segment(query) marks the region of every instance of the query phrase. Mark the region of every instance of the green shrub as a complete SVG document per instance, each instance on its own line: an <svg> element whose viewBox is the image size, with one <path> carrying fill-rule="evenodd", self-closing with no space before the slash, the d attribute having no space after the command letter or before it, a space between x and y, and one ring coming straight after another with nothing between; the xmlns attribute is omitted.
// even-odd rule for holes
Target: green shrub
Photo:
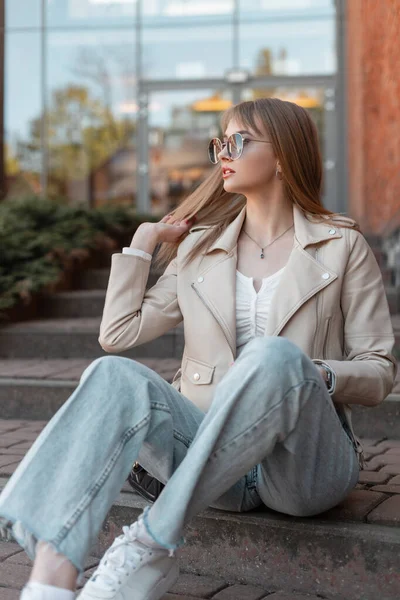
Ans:
<svg viewBox="0 0 400 600"><path fill-rule="evenodd" d="M139 224L145 221L155 221L160 218L150 215L137 215L133 207L115 206L108 206L90 210L83 207L70 206L60 201L52 201L36 197L29 197L24 199L3 201L0 205L0 318L3 311L22 301L28 302L32 294L40 291L50 284L55 283L63 270L74 260L88 256L91 251L104 245L110 239L119 240L134 233Z"/></svg>

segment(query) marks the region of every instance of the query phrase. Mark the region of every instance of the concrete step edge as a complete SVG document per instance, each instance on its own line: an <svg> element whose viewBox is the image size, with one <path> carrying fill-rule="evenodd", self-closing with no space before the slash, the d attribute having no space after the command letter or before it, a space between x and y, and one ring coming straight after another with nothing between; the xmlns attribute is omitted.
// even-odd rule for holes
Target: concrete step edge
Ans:
<svg viewBox="0 0 400 600"><path fill-rule="evenodd" d="M63 333L70 334L98 334L100 326L100 317L94 318L77 318L41 319L13 324L6 325L0 329L0 337L13 335L40 334L59 334ZM181 329L175 328L166 332L163 336L173 335ZM93 323L87 321L95 321Z"/></svg>
<svg viewBox="0 0 400 600"><path fill-rule="evenodd" d="M102 298L106 296L106 290L101 288L97 289L78 289L59 292L52 293L45 296L44 298L46 302L52 299L64 299L97 298L102 297Z"/></svg>

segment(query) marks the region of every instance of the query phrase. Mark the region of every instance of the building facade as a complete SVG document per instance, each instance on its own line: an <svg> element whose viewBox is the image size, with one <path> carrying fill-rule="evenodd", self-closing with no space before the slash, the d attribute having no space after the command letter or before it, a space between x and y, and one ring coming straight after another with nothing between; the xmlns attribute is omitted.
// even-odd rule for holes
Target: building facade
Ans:
<svg viewBox="0 0 400 600"><path fill-rule="evenodd" d="M400 255L400 4L399 0L383 0L379 2L372 0L348 0L346 19L346 84L348 135L348 154L347 165L349 188L349 211L357 219L364 230L386 238L396 235Z"/></svg>
<svg viewBox="0 0 400 600"><path fill-rule="evenodd" d="M353 141L349 153L348 138L349 96L356 93L347 80L347 62L355 68L357 59L345 42L349 29L356 28L357 4L361 10L362 0L352 0L350 13L342 0L145 0L2 0L3 90L1 112L3 135L3 172L1 178L2 196L11 198L33 193L52 198L67 198L70 203L97 206L111 203L134 204L139 212L164 214L196 186L210 169L207 157L208 140L220 133L219 119L222 111L234 103L263 96L272 96L294 101L308 109L318 127L324 165L324 204L333 211L363 213L365 206L358 200L350 202L348 190L357 199L361 194L352 176L361 168L349 169L349 156L358 151Z"/></svg>

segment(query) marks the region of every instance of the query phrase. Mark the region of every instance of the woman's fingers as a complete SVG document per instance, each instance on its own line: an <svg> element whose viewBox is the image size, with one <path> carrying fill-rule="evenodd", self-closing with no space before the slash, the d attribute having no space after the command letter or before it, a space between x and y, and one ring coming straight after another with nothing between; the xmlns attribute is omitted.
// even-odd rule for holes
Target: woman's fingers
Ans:
<svg viewBox="0 0 400 600"><path fill-rule="evenodd" d="M195 216L190 219L179 220L175 219L174 219L173 215L169 214L163 217L160 221L160 223L171 225L175 227L181 228L182 227L186 229L190 228L194 223L196 220Z"/></svg>
<svg viewBox="0 0 400 600"><path fill-rule="evenodd" d="M169 215L165 215L160 221L161 223L165 223L170 219L171 215L172 214L167 214Z"/></svg>

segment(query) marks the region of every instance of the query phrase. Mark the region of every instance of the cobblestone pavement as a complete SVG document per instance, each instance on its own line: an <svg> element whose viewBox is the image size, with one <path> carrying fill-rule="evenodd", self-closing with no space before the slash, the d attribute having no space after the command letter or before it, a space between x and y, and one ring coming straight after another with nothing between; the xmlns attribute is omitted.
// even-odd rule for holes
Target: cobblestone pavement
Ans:
<svg viewBox="0 0 400 600"><path fill-rule="evenodd" d="M366 470L361 471L358 486L342 504L329 511L331 518L343 521L348 520L388 526L400 526L400 440L384 440L362 439L367 460ZM276 600L298 600L302 599L317 600L317 596L301 594L292 594L262 589L248 585L230 585L224 581L203 577L183 574L174 589L165 596L165 600L189 600L193 599L232 600L260 600L267 597ZM0 488L4 486L33 442L46 424L46 421L10 420L0 420ZM31 562L20 546L10 542L0 542L0 600L13 600L19 598L19 592L29 575ZM97 558L89 558L86 568L89 577L98 562Z"/></svg>
<svg viewBox="0 0 400 600"><path fill-rule="evenodd" d="M322 596L318 596L299 593L288 593L280 591L269 591L259 587L250 585L230 584L221 579L182 573L176 585L164 596L163 600L260 600L267 598L271 600L321 600ZM32 562L18 544L3 541L0 545L0 600L19 600L20 591L29 577ZM98 562L97 558L89 557L85 566L85 578L88 579L96 568Z"/></svg>

